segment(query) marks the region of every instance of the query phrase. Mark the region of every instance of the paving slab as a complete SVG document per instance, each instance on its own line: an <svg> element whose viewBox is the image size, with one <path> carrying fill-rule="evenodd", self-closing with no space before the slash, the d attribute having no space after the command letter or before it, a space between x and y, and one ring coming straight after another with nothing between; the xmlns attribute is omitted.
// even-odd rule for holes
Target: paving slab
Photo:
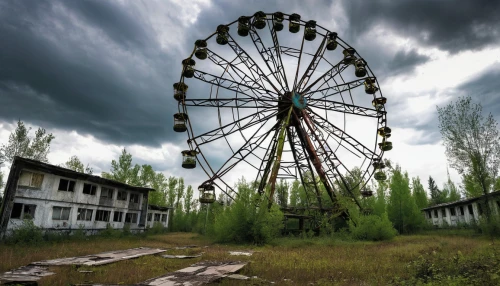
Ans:
<svg viewBox="0 0 500 286"><path fill-rule="evenodd" d="M172 259L188 259L201 257L202 253L195 255L162 255L162 257Z"/></svg>
<svg viewBox="0 0 500 286"><path fill-rule="evenodd" d="M167 250L161 249L150 248L144 247L122 250L105 252L97 254L77 257L62 258L58 259L46 260L32 263L33 265L44 266L74 265L96 266L139 257L149 255L165 252Z"/></svg>
<svg viewBox="0 0 500 286"><path fill-rule="evenodd" d="M43 267L34 265L26 265L28 266L23 266L19 268L0 274L0 284L12 282L34 282L45 276L49 276L55 274L54 272L50 272L47 267Z"/></svg>
<svg viewBox="0 0 500 286"><path fill-rule="evenodd" d="M194 264L189 267L154 278L138 284L138 285L159 286L195 286L210 283L227 276L243 268L248 263L237 261L216 262L212 261L206 261Z"/></svg>

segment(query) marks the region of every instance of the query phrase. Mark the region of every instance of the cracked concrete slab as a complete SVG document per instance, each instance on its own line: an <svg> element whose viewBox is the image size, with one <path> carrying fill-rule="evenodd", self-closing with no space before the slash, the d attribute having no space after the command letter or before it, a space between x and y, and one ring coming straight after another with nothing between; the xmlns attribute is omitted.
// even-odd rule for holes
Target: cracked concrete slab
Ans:
<svg viewBox="0 0 500 286"><path fill-rule="evenodd" d="M49 276L55 274L54 272L50 272L47 267L43 267L34 265L27 265L4 273L0 275L0 284L14 282L34 282L45 276Z"/></svg>
<svg viewBox="0 0 500 286"><path fill-rule="evenodd" d="M242 269L247 263L236 261L222 262L207 261L194 264L189 267L154 278L138 284L138 285L161 286L195 286L210 283Z"/></svg>
<svg viewBox="0 0 500 286"><path fill-rule="evenodd" d="M149 255L165 252L166 250L162 249L158 249L143 247L129 249L123 250L113 251L90 255L85 256L64 258L48 260L41 261L32 263L33 265L46 266L71 265L77 265L94 266L107 264L115 262L139 257Z"/></svg>

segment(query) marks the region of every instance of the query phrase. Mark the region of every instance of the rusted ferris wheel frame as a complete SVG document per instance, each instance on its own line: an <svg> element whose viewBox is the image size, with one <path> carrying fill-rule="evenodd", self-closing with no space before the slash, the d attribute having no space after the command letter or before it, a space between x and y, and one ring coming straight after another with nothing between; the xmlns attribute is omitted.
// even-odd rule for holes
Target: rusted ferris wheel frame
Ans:
<svg viewBox="0 0 500 286"><path fill-rule="evenodd" d="M380 170L384 167L381 161L384 152L392 149L392 143L386 140L392 133L387 126L385 101L375 76L364 59L354 49L334 33L311 21L303 21L298 14L270 13L257 12L252 16L243 16L227 25L219 25L216 31L205 39L197 40L191 55L182 61L183 69L179 82L174 85L174 98L178 101L179 111L174 117L178 130L185 130L179 127L179 118L185 120L189 149L183 152L183 166L187 159L187 169L197 165L192 163L195 159L209 178L199 187L200 195L206 189L212 192L214 185L232 199L236 191L222 179L239 163L246 162L257 170L258 191L262 194L269 185L269 197L273 197L277 175L280 170L301 181L306 191L308 201L322 209L319 182L324 186L332 202L336 203L338 194L334 184L343 186L361 209L358 197L351 192L356 188L363 189L373 174L377 180L385 179L385 174ZM383 138L381 143L376 136L374 148L370 149L317 112L313 108L347 114L377 118L377 133ZM219 115L219 127L195 136L188 114L188 107L216 107ZM341 146L369 163L360 181L353 185L347 182L340 168L350 171L337 156L336 152ZM234 92L237 97L227 98L212 97L199 99L190 99L187 92L188 87L185 79L193 78L209 84L213 87ZM212 168L202 150L201 146L219 140L225 140L233 153L217 171ZM351 91L364 86L366 94L373 96L372 103L374 109L328 99L336 94L348 93L352 98ZM250 37L270 73L266 73L229 33L230 27L236 24L238 28L238 35ZM304 27L300 49L279 45L278 32L282 30L287 18L289 22L289 32L296 33ZM211 50L207 43L214 36L218 45L228 45L237 57L232 62ZM281 55L297 58L298 62L293 86L288 83ZM209 61L225 70L220 76L196 69L193 57ZM343 48L344 58L339 62L333 65L325 57L325 52ZM237 132L243 136L245 143L234 151L226 137ZM257 31L265 27L269 28L273 45L267 48ZM220 111L225 108L232 108L234 122L221 124ZM350 65L354 65L357 80L345 82L341 75ZM314 54L303 51L305 41L316 40L322 41ZM310 83L312 77L321 61L326 62L331 68ZM285 141L289 143L293 162L283 162L281 158ZM299 77L299 72L303 55L312 56L304 73ZM261 128L272 118L278 119L268 132L257 136ZM254 166L245 159L252 154L261 161L260 166ZM254 126L260 128L247 139L242 131ZM239 109L256 109L255 113L240 118ZM327 139L334 139L339 144L335 150L329 147ZM262 158L253 153L257 147L265 149L265 154ZM264 141L271 138L270 146L262 146ZM370 191L361 191L362 196L372 195ZM342 78L342 83L337 83L336 76ZM323 133L328 135L325 140ZM306 174L312 178L306 179Z"/></svg>

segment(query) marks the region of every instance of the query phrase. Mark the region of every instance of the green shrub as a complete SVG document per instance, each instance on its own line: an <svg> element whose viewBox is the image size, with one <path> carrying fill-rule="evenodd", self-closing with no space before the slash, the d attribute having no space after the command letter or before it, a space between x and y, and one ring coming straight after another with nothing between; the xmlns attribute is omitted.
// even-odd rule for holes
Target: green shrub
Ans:
<svg viewBox="0 0 500 286"><path fill-rule="evenodd" d="M213 214L209 215L209 225L207 225L207 233L219 242L249 243L264 244L269 242L280 235L283 225L283 221L284 217L278 206L273 204L269 209L267 197L257 194L245 181L240 181L238 187L238 194L233 202L228 206L223 207L217 206Z"/></svg>
<svg viewBox="0 0 500 286"><path fill-rule="evenodd" d="M349 224L349 229L353 238L355 239L376 241L387 240L392 239L397 233L392 224L385 214L381 216L374 215L360 216L356 225L351 221Z"/></svg>
<svg viewBox="0 0 500 286"><path fill-rule="evenodd" d="M102 237L109 238L113 238L120 237L121 235L121 231L117 229L115 229L108 223L106 227L106 228L99 232L99 235Z"/></svg>
<svg viewBox="0 0 500 286"><path fill-rule="evenodd" d="M38 227L34 225L33 220L29 219L24 219L22 224L17 227L13 229L12 234L8 237L8 241L12 243L19 244L30 244L35 245L43 242L44 238L42 230Z"/></svg>
<svg viewBox="0 0 500 286"><path fill-rule="evenodd" d="M500 237L500 216L498 215L492 214L489 220L484 216L480 218L477 227L478 232L482 233L482 234L494 237Z"/></svg>
<svg viewBox="0 0 500 286"><path fill-rule="evenodd" d="M165 232L166 230L162 223L158 222L154 222L153 226L149 229L148 230L148 234L160 234Z"/></svg>

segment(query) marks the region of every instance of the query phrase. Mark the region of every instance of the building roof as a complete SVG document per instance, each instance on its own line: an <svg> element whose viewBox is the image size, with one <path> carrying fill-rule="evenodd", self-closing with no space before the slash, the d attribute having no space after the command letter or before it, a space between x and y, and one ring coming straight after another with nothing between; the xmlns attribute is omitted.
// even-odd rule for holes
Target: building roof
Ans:
<svg viewBox="0 0 500 286"><path fill-rule="evenodd" d="M89 174L77 172L73 170L54 165L49 164L37 161L16 156L11 167L11 173L15 167L20 168L24 168L36 171L62 176L67 178L83 180L91 182L98 184L120 188L146 193L150 191L156 191L152 188L146 187L141 187L129 185L124 183L109 179L103 178L99 176Z"/></svg>
<svg viewBox="0 0 500 286"><path fill-rule="evenodd" d="M486 197L486 196L491 197L493 197L500 196L500 190L496 190L496 191L488 193L488 194L473 198L465 198L457 201L446 203L444 203L432 206L422 209L422 211L430 210L445 207L449 207L458 205L462 205L474 202L475 201L480 200Z"/></svg>

